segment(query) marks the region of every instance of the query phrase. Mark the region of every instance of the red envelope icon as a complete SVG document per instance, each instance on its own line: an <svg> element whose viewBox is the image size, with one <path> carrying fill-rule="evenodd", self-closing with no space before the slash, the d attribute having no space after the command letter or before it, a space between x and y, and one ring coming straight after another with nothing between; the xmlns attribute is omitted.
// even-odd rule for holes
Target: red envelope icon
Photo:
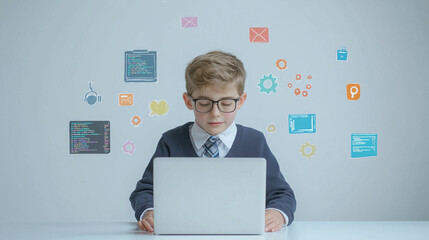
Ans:
<svg viewBox="0 0 429 240"><path fill-rule="evenodd" d="M269 37L268 28L266 27L253 27L249 28L249 38L250 42L269 42Z"/></svg>

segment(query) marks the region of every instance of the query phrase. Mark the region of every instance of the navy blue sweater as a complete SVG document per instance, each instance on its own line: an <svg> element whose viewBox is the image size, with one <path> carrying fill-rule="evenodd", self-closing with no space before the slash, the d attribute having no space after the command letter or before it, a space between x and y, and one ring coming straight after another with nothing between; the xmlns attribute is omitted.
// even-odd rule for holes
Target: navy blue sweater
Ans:
<svg viewBox="0 0 429 240"><path fill-rule="evenodd" d="M242 126L237 124L237 134L232 146L228 153L225 157L258 157L265 158L267 162L266 197L266 208L275 208L281 210L289 217L288 226L293 222L296 203L294 193L280 171L278 163L268 146L263 133L254 129ZM185 124L168 131L163 134L157 146L156 150L143 175L142 179L137 182L136 188L131 194L130 199L132 207L134 209L136 219L139 220L142 213L148 208L153 208L153 159L157 157L198 157L194 149L190 138L189 127L194 122L189 122Z"/></svg>

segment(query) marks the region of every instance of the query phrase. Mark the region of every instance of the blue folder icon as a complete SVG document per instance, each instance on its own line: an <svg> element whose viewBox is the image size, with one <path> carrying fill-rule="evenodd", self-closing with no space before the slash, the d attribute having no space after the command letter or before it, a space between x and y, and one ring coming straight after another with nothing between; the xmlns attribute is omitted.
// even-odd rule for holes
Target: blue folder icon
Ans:
<svg viewBox="0 0 429 240"><path fill-rule="evenodd" d="M314 114L290 114L289 117L289 133L293 134L308 133L312 133L316 132L316 115Z"/></svg>

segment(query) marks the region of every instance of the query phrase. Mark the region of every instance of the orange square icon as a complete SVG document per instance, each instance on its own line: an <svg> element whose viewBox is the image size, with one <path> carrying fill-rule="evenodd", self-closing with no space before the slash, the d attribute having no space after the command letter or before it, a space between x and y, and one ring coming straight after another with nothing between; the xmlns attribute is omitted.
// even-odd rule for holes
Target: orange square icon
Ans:
<svg viewBox="0 0 429 240"><path fill-rule="evenodd" d="M358 100L360 97L360 85L355 83L350 83L352 84L348 84L346 88L347 92L347 99L350 100Z"/></svg>
<svg viewBox="0 0 429 240"><path fill-rule="evenodd" d="M269 34L268 27L252 27L250 28L249 29L249 38L250 42L269 42Z"/></svg>
<svg viewBox="0 0 429 240"><path fill-rule="evenodd" d="M119 105L122 106L126 106L133 105L133 94L119 94Z"/></svg>

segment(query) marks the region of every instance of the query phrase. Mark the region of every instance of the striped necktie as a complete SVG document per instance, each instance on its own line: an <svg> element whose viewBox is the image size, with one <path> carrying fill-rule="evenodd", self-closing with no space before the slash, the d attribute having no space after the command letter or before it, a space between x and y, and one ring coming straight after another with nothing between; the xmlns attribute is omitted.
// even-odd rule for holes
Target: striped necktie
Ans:
<svg viewBox="0 0 429 240"><path fill-rule="evenodd" d="M210 136L203 146L204 147L204 151L203 155L209 158L217 158L219 157L218 142L220 141L219 137L211 136Z"/></svg>

